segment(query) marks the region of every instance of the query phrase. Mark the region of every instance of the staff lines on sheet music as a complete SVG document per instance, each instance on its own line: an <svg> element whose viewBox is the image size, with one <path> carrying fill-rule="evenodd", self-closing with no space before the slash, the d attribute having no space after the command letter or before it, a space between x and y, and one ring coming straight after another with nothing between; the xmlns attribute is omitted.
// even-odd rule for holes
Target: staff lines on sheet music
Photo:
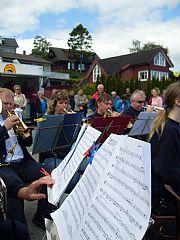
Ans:
<svg viewBox="0 0 180 240"><path fill-rule="evenodd" d="M104 209L104 210L108 212L110 216L116 220L124 230L130 237L131 239L135 239L135 237L133 233L131 233L126 224L125 225L121 219L122 218L116 211L116 214L113 213L110 208L107 208L107 207L102 200L97 197L96 200ZM119 228L119 232L118 230L116 233L117 236L117 232L119 234L118 239L123 239L123 238L119 233L120 232L121 232Z"/></svg>
<svg viewBox="0 0 180 240"><path fill-rule="evenodd" d="M127 190L133 194L142 201L149 207L150 205L149 201L147 201L145 197L144 197L140 194L138 193L132 188L124 182L112 174L108 173L110 178L118 182L123 187Z"/></svg>
<svg viewBox="0 0 180 240"><path fill-rule="evenodd" d="M75 196L77 197L78 201L79 204L82 210L83 214L83 216L85 212L83 204L80 196L78 191L76 189L75 192ZM82 215L81 214L81 216L82 216ZM80 220L81 222L81 219Z"/></svg>
<svg viewBox="0 0 180 240"><path fill-rule="evenodd" d="M83 184L86 191L88 195L89 200L91 197L89 189L88 190L89 186L87 180L86 178L85 180L85 177L81 179L82 184Z"/></svg>
<svg viewBox="0 0 180 240"><path fill-rule="evenodd" d="M145 172L143 166L141 167L139 167L131 161L126 160L122 157L120 156L116 156L116 159L119 160L120 160L120 162L118 161L117 160L117 165L119 163L120 165L122 161L123 164L128 166L132 168L140 173L144 173L142 174L145 175Z"/></svg>
<svg viewBox="0 0 180 240"><path fill-rule="evenodd" d="M86 240L90 240L90 237L89 237L84 229L81 229L80 236L83 240L84 240L84 236ZM96 237L96 240L99 240L99 238L97 239Z"/></svg>
<svg viewBox="0 0 180 240"><path fill-rule="evenodd" d="M142 226L139 222L135 220L135 218L128 212L130 211L126 209L121 206L120 203L119 203L114 199L106 192L101 188L101 191L100 191L103 196L110 202L121 212L128 218L130 222L134 224L140 231L142 227Z"/></svg>
<svg viewBox="0 0 180 240"><path fill-rule="evenodd" d="M98 172L96 167L95 167L93 163L92 166L91 166L93 174L97 176L97 180L100 176L100 173ZM97 165L97 160L96 163Z"/></svg>
<svg viewBox="0 0 180 240"><path fill-rule="evenodd" d="M98 222L98 220L96 220L94 216L89 212L88 215L92 221L93 221L97 228L103 235L103 238L104 236L106 240L111 240L111 238L109 238L109 237L104 229L102 228L101 223Z"/></svg>
<svg viewBox="0 0 180 240"><path fill-rule="evenodd" d="M92 183L91 179L89 175L86 175L87 180L89 187L91 190L91 192L94 192L94 187Z"/></svg>
<svg viewBox="0 0 180 240"><path fill-rule="evenodd" d="M77 201L76 203L74 196L72 195L73 204L75 205L75 208L74 208L77 213L77 214L79 218L79 222L78 220L77 218L76 226L78 229L78 226L81 221L81 214L77 205ZM72 210L71 209L71 211L72 211Z"/></svg>
<svg viewBox="0 0 180 240"><path fill-rule="evenodd" d="M101 211L101 209L99 209L93 204L91 207L98 215L111 230L117 237L118 235L118 240L120 236L120 240L122 237L120 235L120 229L114 224L112 224L112 221L110 224L109 217L104 216L104 214L103 213L107 211L108 213L109 211L107 210L110 210L107 206L99 204L103 207L101 208L104 208L104 211ZM109 236L110 238L113 236ZM114 217L114 214L113 215Z"/></svg>
<svg viewBox="0 0 180 240"><path fill-rule="evenodd" d="M133 199L131 199L127 197L123 194L122 193L122 192L118 190L118 189L113 186L115 185L113 185L107 181L104 181L104 184L107 186L121 197L124 201L129 203L130 207L136 211L141 216L145 219L147 219L147 215L134 203L133 204Z"/></svg>
<svg viewBox="0 0 180 240"><path fill-rule="evenodd" d="M62 210L62 214L65 220L68 233L71 239L72 235L72 224L71 226L68 222L67 214L68 215L66 210Z"/></svg>
<svg viewBox="0 0 180 240"><path fill-rule="evenodd" d="M119 168L116 164L116 166L113 166L117 172L118 172L127 177L127 178L132 180L133 182L134 180L134 183L138 184L141 188L149 193L149 190L147 185L146 185L138 179L132 175L128 173L123 169Z"/></svg>
<svg viewBox="0 0 180 240"><path fill-rule="evenodd" d="M82 191L82 187L80 183L78 187L77 186L77 191L80 191L81 194L83 199L85 202L85 206L89 205L88 204L88 202L83 190Z"/></svg>
<svg viewBox="0 0 180 240"><path fill-rule="evenodd" d="M106 149L108 148L104 146L103 148L103 146L101 147L104 152L109 156L107 157L111 157L112 153L112 150Z"/></svg>
<svg viewBox="0 0 180 240"><path fill-rule="evenodd" d="M120 147L119 151L124 153L128 155L129 156L131 156L137 158L139 161L141 159L141 155L133 152L127 149L127 147Z"/></svg>
<svg viewBox="0 0 180 240"><path fill-rule="evenodd" d="M94 229L88 221L86 219L85 224L86 226L90 231L93 235L94 238L92 239L100 240ZM91 237L87 236L87 233L84 231L86 230L82 229L83 234L85 234L86 233L86 240L87 239L91 240L90 239L90 238Z"/></svg>
<svg viewBox="0 0 180 240"><path fill-rule="evenodd" d="M67 203L72 213L72 215L74 219L75 225L76 223L76 229L78 226L78 220L74 211L73 212L73 207L70 201L68 200L67 199ZM68 219L67 218L67 220L68 220ZM71 232L71 234L72 234L72 233Z"/></svg>

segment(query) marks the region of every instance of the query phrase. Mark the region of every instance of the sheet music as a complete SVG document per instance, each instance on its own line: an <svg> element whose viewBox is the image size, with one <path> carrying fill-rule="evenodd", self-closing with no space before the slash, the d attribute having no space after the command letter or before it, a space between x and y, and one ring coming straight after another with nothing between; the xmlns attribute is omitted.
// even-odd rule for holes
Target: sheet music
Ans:
<svg viewBox="0 0 180 240"><path fill-rule="evenodd" d="M78 240L86 239L93 240L95 239L100 240L116 240L114 239L141 240L148 226L151 209L151 187L150 174L151 170L150 166L150 144L133 138L123 136L119 136L120 141L116 148L111 160L108 164L100 183L97 188L95 193L82 221L78 234L73 235L73 239Z"/></svg>
<svg viewBox="0 0 180 240"><path fill-rule="evenodd" d="M55 181L55 183L52 188L48 188L48 201L53 204L56 204L65 190L68 185L68 184L77 170L80 164L84 157L84 153L92 146L94 140L95 142L101 134L101 132L95 129L88 125L87 129L81 137L79 137L79 143L78 141L76 145L75 143L75 149L72 149L73 153L70 157L70 161L67 157L64 164L59 168L54 169L52 173L52 177ZM64 168L61 167L64 166ZM66 162L69 161L68 163Z"/></svg>
<svg viewBox="0 0 180 240"><path fill-rule="evenodd" d="M92 196L103 173L106 166L110 160L113 153L118 143L118 135L111 134L98 151L95 155L92 164L87 167L82 177L70 195L66 199L63 203L58 210L51 214L52 217L57 227L60 239L63 240L69 240L74 239L74 237L77 233L79 227L84 215L88 205L91 200Z"/></svg>

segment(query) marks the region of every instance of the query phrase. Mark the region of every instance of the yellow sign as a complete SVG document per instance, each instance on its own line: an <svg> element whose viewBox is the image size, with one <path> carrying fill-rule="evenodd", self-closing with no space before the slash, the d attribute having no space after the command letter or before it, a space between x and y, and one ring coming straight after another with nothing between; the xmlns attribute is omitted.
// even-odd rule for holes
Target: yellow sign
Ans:
<svg viewBox="0 0 180 240"><path fill-rule="evenodd" d="M180 72L179 71L175 71L174 70L173 75L178 78L180 76Z"/></svg>
<svg viewBox="0 0 180 240"><path fill-rule="evenodd" d="M7 73L16 73L16 69L14 65L12 64L7 64L4 68L4 72Z"/></svg>

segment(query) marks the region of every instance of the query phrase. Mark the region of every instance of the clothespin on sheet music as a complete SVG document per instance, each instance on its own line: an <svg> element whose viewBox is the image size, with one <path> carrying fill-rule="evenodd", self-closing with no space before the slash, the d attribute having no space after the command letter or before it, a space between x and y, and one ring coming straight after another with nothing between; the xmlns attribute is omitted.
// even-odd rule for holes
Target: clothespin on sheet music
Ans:
<svg viewBox="0 0 180 240"><path fill-rule="evenodd" d="M96 147L95 142L93 142L92 148L90 154L90 158L89 162L91 165L94 158L95 153L98 151L100 144L100 142Z"/></svg>

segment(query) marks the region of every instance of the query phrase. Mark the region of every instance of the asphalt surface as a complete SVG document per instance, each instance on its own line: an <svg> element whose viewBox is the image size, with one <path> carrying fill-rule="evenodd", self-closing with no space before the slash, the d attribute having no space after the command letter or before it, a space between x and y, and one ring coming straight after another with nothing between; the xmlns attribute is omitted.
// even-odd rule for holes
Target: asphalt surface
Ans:
<svg viewBox="0 0 180 240"><path fill-rule="evenodd" d="M37 205L37 201L25 201L25 213L27 221L30 234L31 240L47 240L45 231L37 227L32 223L32 219L36 211ZM36 154L32 156L37 162L38 160L38 154ZM28 150L31 154L32 148L32 147L28 148Z"/></svg>

